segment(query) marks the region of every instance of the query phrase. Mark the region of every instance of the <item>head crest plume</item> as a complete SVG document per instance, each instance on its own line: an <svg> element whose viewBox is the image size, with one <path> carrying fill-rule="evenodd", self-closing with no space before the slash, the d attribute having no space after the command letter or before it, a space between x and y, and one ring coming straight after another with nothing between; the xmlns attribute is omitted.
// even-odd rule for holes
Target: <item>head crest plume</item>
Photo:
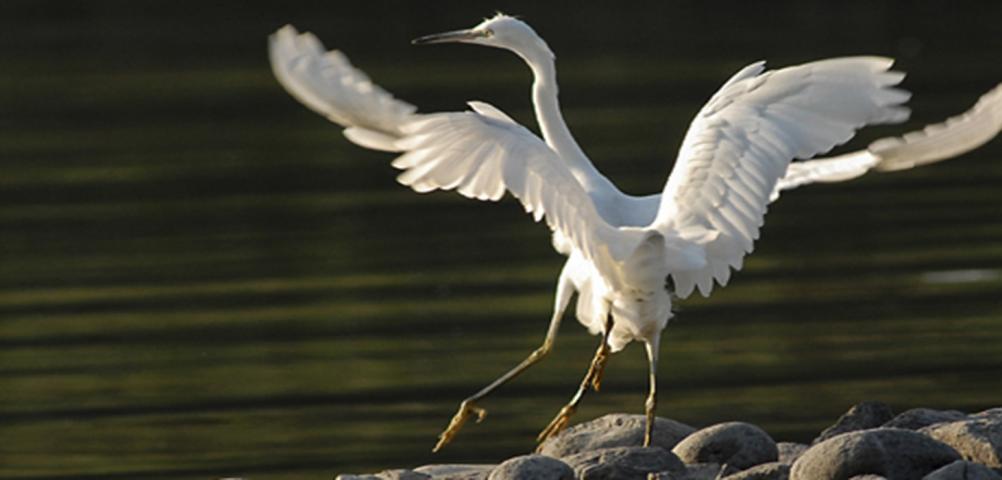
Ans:
<svg viewBox="0 0 1002 480"><path fill-rule="evenodd" d="M504 18L510 18L518 20L522 20L519 15L509 15L504 13L499 10L496 10L494 16L490 18L485 18L484 21L494 20Z"/></svg>

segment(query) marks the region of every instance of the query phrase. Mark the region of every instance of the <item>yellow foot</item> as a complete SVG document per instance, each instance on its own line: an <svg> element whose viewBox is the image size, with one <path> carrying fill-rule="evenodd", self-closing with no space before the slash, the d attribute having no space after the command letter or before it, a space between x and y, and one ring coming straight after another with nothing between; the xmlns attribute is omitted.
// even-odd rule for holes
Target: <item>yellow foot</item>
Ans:
<svg viewBox="0 0 1002 480"><path fill-rule="evenodd" d="M481 422L485 417L488 411L477 406L473 403L467 400L462 402L457 412L454 416L445 430L439 435L439 439L432 451L437 452L452 440L473 413L477 416L477 423Z"/></svg>
<svg viewBox="0 0 1002 480"><path fill-rule="evenodd" d="M551 437L556 435L566 427L570 418L574 413L576 408L571 405L565 405L544 430L537 436L537 442L541 443Z"/></svg>

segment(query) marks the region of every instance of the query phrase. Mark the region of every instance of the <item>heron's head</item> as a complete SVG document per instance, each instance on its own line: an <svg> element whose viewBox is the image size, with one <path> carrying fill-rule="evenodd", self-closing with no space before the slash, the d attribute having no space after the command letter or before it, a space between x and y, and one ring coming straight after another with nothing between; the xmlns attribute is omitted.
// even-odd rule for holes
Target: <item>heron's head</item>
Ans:
<svg viewBox="0 0 1002 480"><path fill-rule="evenodd" d="M510 50L528 60L540 58L553 58L553 54L545 42L529 25L516 18L499 13L493 17L485 20L473 28L429 35L415 39L412 43L417 44L448 43L467 43L488 46Z"/></svg>

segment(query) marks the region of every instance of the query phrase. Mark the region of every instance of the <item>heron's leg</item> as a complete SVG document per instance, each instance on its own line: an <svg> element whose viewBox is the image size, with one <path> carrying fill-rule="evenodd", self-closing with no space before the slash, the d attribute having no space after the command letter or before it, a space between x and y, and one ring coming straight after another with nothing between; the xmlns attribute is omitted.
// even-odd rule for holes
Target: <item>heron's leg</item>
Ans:
<svg viewBox="0 0 1002 480"><path fill-rule="evenodd" d="M645 404L646 422L643 446L647 447L651 445L652 438L655 421L655 414L657 399L656 376L656 371L658 360L660 332L649 341L645 342L645 346L649 363L649 392Z"/></svg>
<svg viewBox="0 0 1002 480"><path fill-rule="evenodd" d="M600 345L598 347L587 372L573 397L559 412L543 431L537 437L537 442L543 442L548 438L555 435L564 429L590 385L598 391L598 385L610 352L608 341L612 328L613 319L610 314L607 319Z"/></svg>
<svg viewBox="0 0 1002 480"><path fill-rule="evenodd" d="M562 273L557 287L554 311L543 344L531 353L520 363L510 370L476 393L462 401L457 412L443 432L439 435L439 439L432 451L436 452L451 441L469 418L475 413L477 417L477 422L481 422L488 412L475 403L491 394L495 390L505 384L542 359L551 351L556 338L563 314L573 293L573 285L568 276Z"/></svg>

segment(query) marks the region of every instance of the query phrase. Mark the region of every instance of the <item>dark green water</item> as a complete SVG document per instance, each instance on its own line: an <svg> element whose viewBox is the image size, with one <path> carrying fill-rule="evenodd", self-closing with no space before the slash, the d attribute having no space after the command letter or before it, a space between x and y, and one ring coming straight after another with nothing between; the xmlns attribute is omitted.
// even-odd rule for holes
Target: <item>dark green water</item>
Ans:
<svg viewBox="0 0 1002 480"><path fill-rule="evenodd" d="M521 359L543 338L561 258L551 251L546 228L530 223L511 200L488 206L447 193L418 196L395 184L388 157L354 148L333 127L292 100L274 81L266 61L265 36L288 21L343 49L383 85L426 110L459 109L469 98L488 101L529 122L528 73L511 54L468 47L412 48L407 41L421 34L469 26L498 9L525 15L558 54L563 103L570 125L600 168L633 194L660 190L688 121L706 98L738 67L764 57L776 66L834 55L872 53L896 56L914 95L915 120L905 126L866 131L863 140L899 132L960 112L1002 78L997 26L1002 4L848 2L832 8L805 2L760 7L691 2L608 7L456 2L368 2L362 9L326 1L267 7L246 2L4 1L0 11L0 258L0 477L14 479L155 478L329 478L333 473L447 462L492 462L533 449L533 437L572 393L596 342L569 319L552 357L493 398L486 423L468 426L454 444L435 456L428 452L459 401ZM938 282L934 271L1002 270L1002 140L963 157L934 167L791 192L771 208L758 249L729 288L683 302L663 344L660 414L699 426L737 418L760 424L779 439L805 440L856 401L881 400L900 410L918 405L973 410L1002 404L1002 276L965 283ZM639 347L613 357L601 395L589 395L578 418L642 410L647 370Z"/></svg>

